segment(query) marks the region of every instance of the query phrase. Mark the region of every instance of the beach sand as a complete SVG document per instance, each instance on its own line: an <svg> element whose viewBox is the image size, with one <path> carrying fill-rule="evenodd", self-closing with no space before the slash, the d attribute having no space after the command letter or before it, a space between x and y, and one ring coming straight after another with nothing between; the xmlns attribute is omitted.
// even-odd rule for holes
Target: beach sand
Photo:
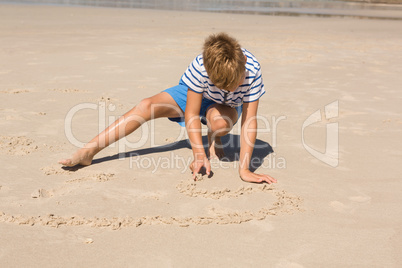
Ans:
<svg viewBox="0 0 402 268"><path fill-rule="evenodd" d="M401 117L402 53L401 21L335 18L261 16L149 10L9 5L0 5L0 12L0 263L0 267L229 267L400 267L402 242L402 183L399 167L402 157L402 121ZM260 99L258 146L255 159L263 161L256 172L269 174L279 181L273 185L248 184L240 180L237 170L238 162L233 157L226 162L213 161L213 176L193 183L187 165L192 156L183 127L162 118L96 156L94 164L82 169L62 169L56 161L71 155L80 143L86 142L119 116L145 98L176 84L189 64L200 51L204 38L211 33L221 31L232 34L260 60L267 93ZM238 142L239 124L227 138L234 145ZM226 148L228 154L236 153L238 147Z"/></svg>

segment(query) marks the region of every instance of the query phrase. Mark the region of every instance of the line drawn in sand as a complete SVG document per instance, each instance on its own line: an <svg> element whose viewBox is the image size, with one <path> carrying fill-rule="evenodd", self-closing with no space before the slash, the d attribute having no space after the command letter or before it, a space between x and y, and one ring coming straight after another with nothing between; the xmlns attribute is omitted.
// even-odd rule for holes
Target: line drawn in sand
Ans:
<svg viewBox="0 0 402 268"><path fill-rule="evenodd" d="M157 215L153 216L131 217L96 217L74 216L65 216L53 214L31 216L29 215L12 215L4 212L0 212L0 223L12 223L20 225L37 225L53 227L68 226L87 226L99 228L110 228L114 230L130 227L138 227L142 225L177 225L181 227L188 227L192 225L231 224L238 224L258 220L263 220L269 216L284 214L290 214L296 212L305 211L301 208L302 198L289 194L283 190L279 190L272 186L264 184L257 187L252 186L242 187L236 190L232 190L227 188L215 190L200 189L196 182L185 182L181 181L176 187L179 193L192 197L199 197L216 199L223 198L238 198L244 195L250 195L254 193L265 193L275 196L274 202L256 209L257 210L235 210L210 208L206 215L183 216L165 216ZM55 192L43 190L36 192L36 194L50 197Z"/></svg>

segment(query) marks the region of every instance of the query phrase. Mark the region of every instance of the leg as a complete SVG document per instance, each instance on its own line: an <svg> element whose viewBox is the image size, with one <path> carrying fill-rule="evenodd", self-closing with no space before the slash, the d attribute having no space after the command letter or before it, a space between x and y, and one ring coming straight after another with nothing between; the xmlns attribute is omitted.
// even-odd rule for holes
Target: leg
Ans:
<svg viewBox="0 0 402 268"><path fill-rule="evenodd" d="M144 99L137 105L117 120L82 148L75 152L71 158L59 161L59 163L66 166L85 165L90 165L94 156L103 149L121 138L130 134L141 126L145 122L149 120L164 117L180 117L182 112L172 97L167 92L162 92L149 98Z"/></svg>
<svg viewBox="0 0 402 268"><path fill-rule="evenodd" d="M225 105L217 104L212 104L208 109L206 114L208 129L208 134L209 152L210 158L216 158L220 159L224 156L224 152L221 141L221 137L229 133L237 119L237 113L236 109L230 107Z"/></svg>

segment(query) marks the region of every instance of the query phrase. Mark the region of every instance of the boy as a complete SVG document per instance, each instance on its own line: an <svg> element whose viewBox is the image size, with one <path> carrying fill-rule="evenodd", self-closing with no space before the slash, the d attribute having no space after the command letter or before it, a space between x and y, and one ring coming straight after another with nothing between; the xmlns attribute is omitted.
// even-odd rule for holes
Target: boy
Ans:
<svg viewBox="0 0 402 268"><path fill-rule="evenodd" d="M265 92L261 74L260 65L254 56L245 49L241 48L238 41L224 33L210 35L205 41L202 54L198 55L189 66L177 86L167 89L149 98L142 100L137 106L130 110L74 154L71 158L59 161L63 166L90 165L94 156L105 147L136 130L146 121L157 118L166 117L181 124L185 123L195 160L190 165L194 180L203 167L210 176L211 167L202 143L201 130L201 122L208 125L209 157L223 157L220 137L228 134L241 115L241 133L239 174L242 180L249 182L260 182L275 183L275 179L267 175L254 173L249 170L250 161L256 138L257 121L256 117L259 99Z"/></svg>

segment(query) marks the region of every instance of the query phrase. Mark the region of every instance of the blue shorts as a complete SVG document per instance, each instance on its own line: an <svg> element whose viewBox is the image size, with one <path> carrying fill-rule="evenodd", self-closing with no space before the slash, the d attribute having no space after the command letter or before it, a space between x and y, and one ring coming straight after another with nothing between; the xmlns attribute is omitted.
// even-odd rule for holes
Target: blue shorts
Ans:
<svg viewBox="0 0 402 268"><path fill-rule="evenodd" d="M180 81L179 85L169 88L161 92L166 92L171 96L172 96L175 101L182 111L184 112L186 108L187 96L188 87L181 81ZM203 97L200 112L200 117L201 121L205 126L206 124L206 113L208 109L212 104L217 104L214 101L204 98ZM184 117L178 117L174 118L169 118L169 120L176 122L182 126L183 127L185 127ZM236 121L234 124L236 123L242 113L242 105L240 106L235 108L237 112L238 116Z"/></svg>

